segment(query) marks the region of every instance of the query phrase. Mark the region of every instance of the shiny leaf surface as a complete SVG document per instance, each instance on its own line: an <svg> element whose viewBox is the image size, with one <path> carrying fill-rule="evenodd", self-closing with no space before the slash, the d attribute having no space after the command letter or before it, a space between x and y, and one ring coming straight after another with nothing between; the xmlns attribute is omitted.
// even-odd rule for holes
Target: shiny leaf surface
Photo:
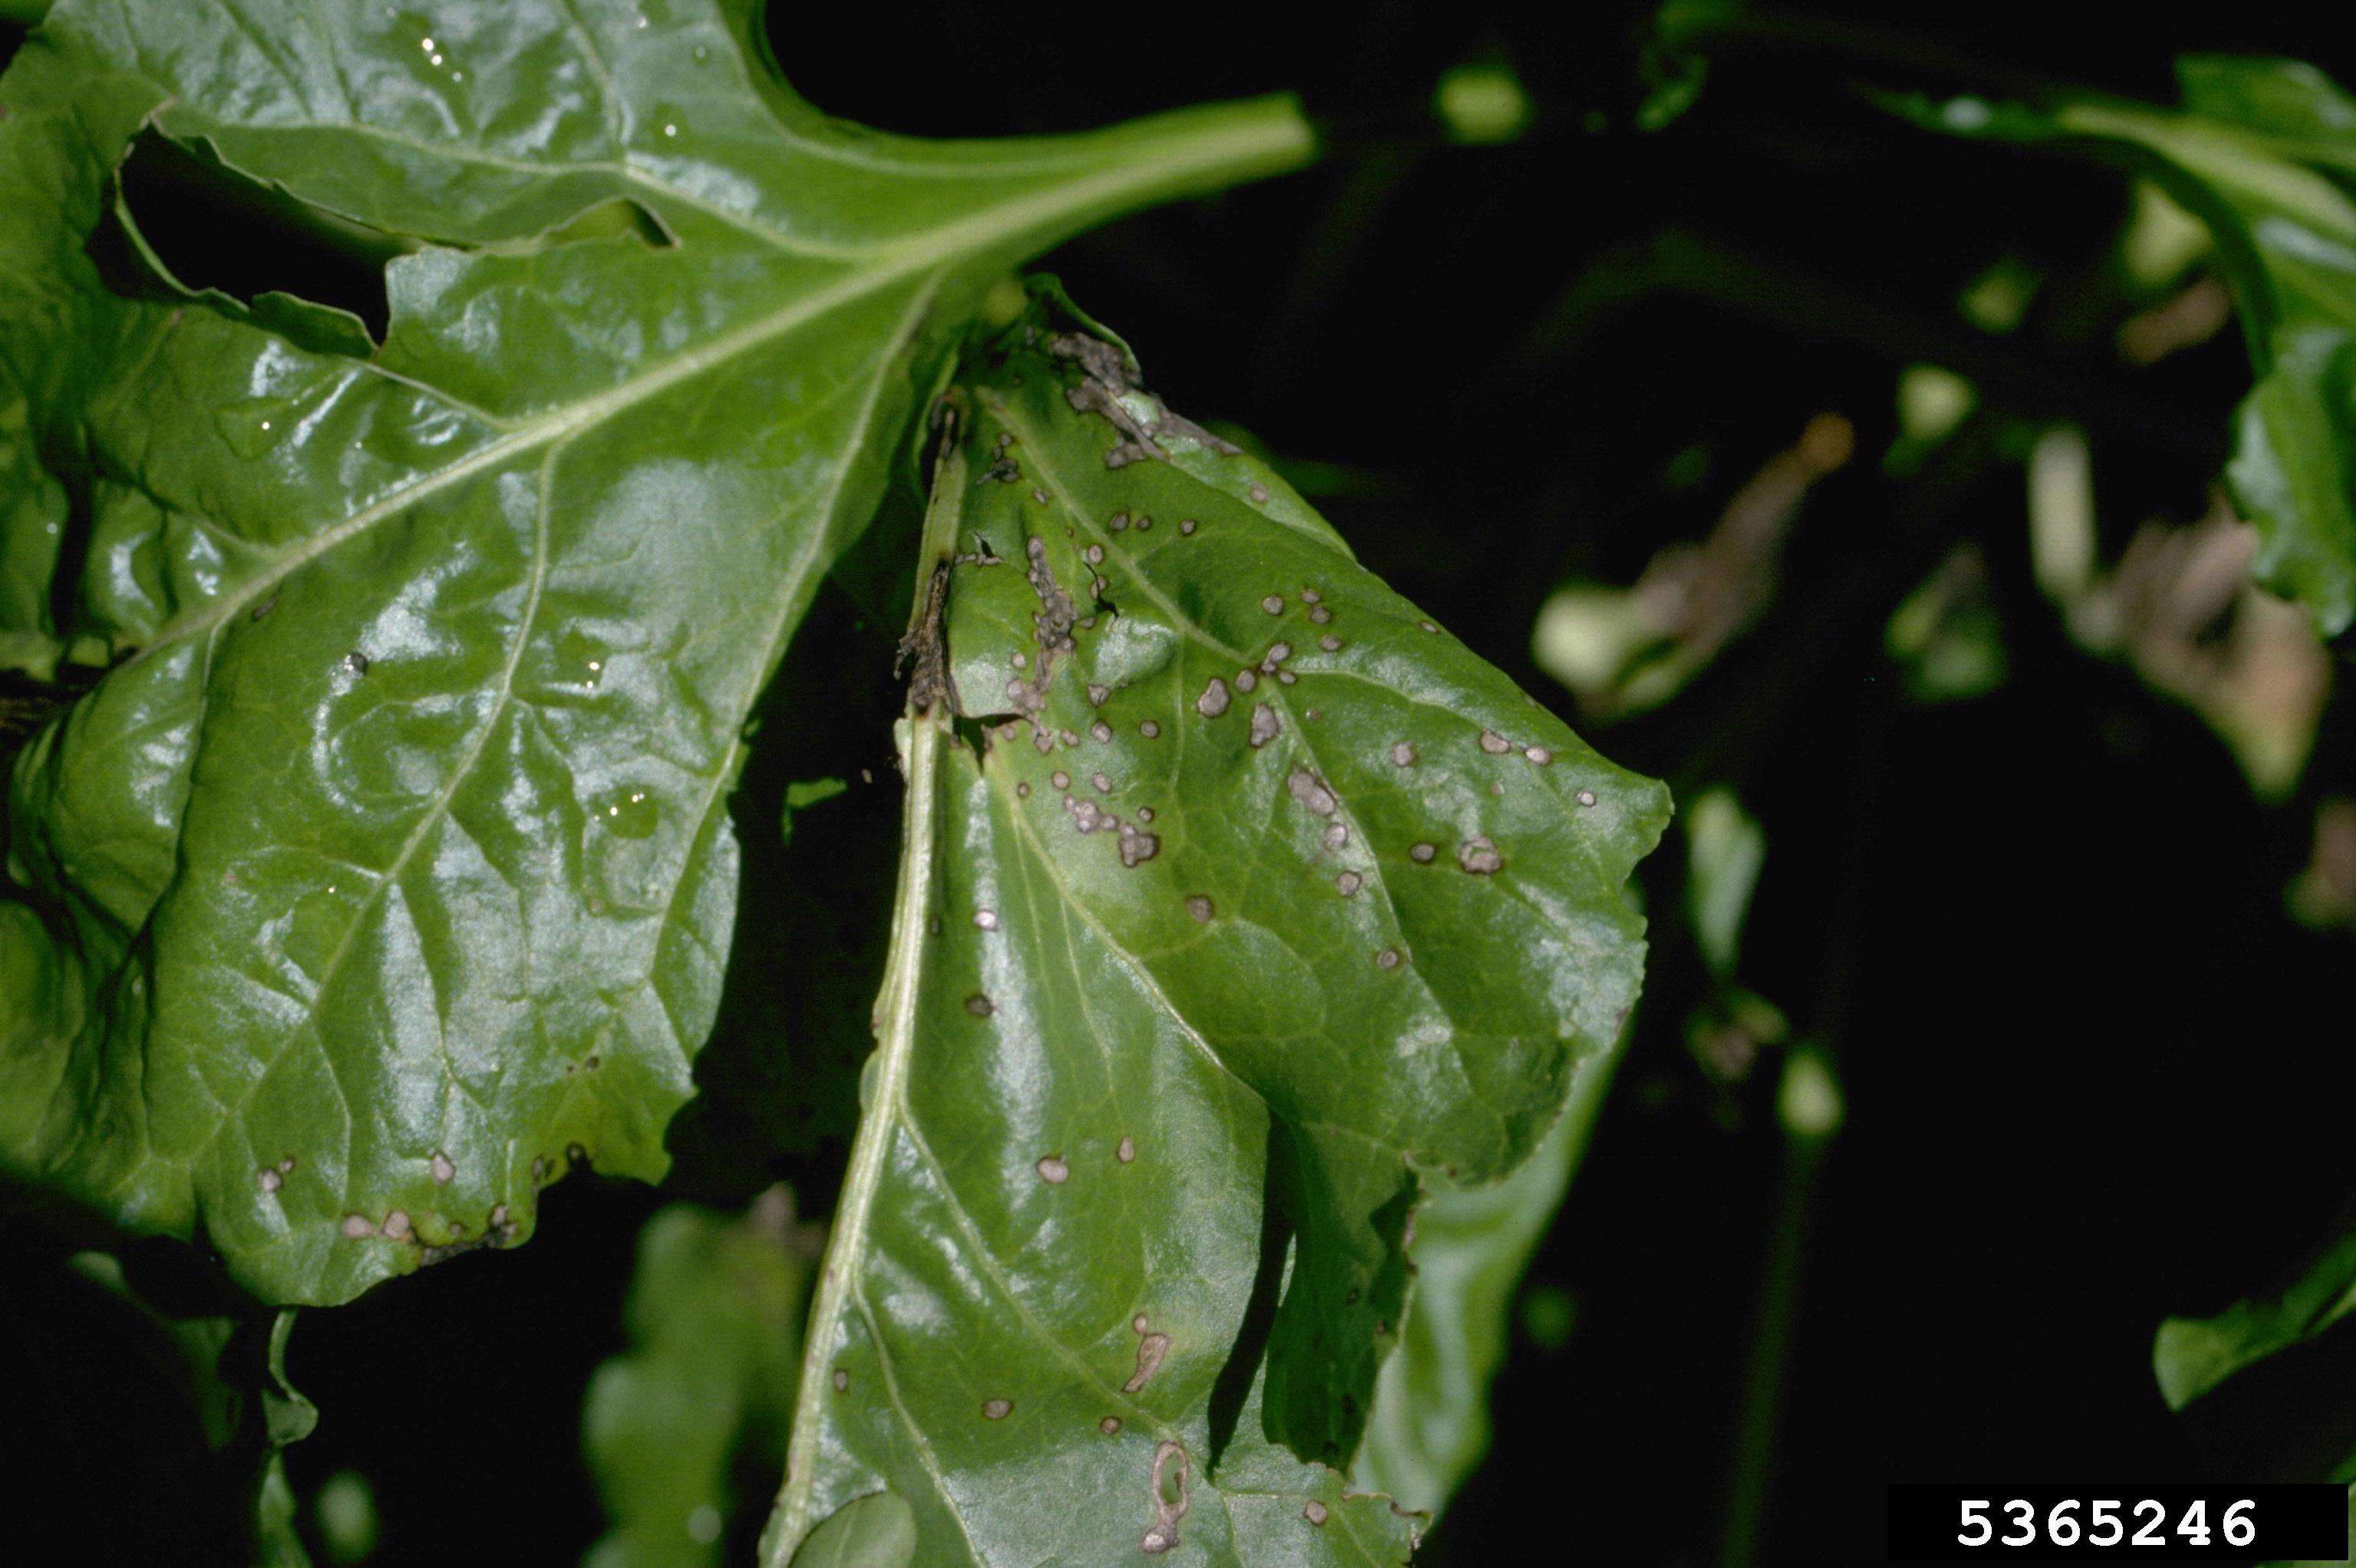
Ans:
<svg viewBox="0 0 2356 1568"><path fill-rule="evenodd" d="M888 1488L914 1509L920 1563L1124 1561L1137 1552L1215 1563L1405 1562L1410 1521L1344 1484L1411 1287L1404 1235L1426 1169L1470 1186L1505 1179L1542 1144L1577 1074L1614 1040L1639 983L1642 929L1622 884L1665 820L1662 788L1614 767L1373 576L1274 474L1171 412L1140 386L1133 359L1051 298L961 378L962 438L937 474L912 656L907 817L896 923L860 1136L836 1221L767 1563L784 1565L805 1533L851 1499Z"/></svg>
<svg viewBox="0 0 2356 1568"><path fill-rule="evenodd" d="M1106 133L1009 144L912 142L837 124L794 99L770 71L746 3L553 0L388 9L371 0L227 0L191 5L68 0L0 82L0 660L37 672L94 649L107 674L14 761L0 931L0 1167L143 1230L207 1237L241 1283L273 1301L336 1302L423 1260L527 1234L540 1187L574 1159L650 1179L713 1010L734 902L736 852L725 808L749 707L830 562L865 522L921 383L989 281L1022 257L1122 209L1300 162L1309 136L1283 100L1182 112ZM114 231L114 170L146 123L245 179L415 246L385 269L391 327L374 352L316 312L151 285L118 292L91 258Z"/></svg>

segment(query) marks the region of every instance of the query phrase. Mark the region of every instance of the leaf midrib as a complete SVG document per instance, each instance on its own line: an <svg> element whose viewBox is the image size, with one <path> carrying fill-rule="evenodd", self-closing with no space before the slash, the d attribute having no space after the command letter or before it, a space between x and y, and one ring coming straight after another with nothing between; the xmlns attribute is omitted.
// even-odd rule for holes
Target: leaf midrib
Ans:
<svg viewBox="0 0 2356 1568"><path fill-rule="evenodd" d="M448 466L424 475L273 560L272 565L200 609L166 622L128 662L141 662L156 650L217 627L315 559L433 496L531 451L595 427L688 380L751 353L812 320L937 266L945 273L953 264L1073 218L1099 203L1117 205L1125 195L1218 170L1298 158L1308 151L1307 130L1295 112L1262 111L1220 135L1176 144L1167 159L1119 166L1106 174L925 231L882 257L873 268L858 272L594 396L540 416Z"/></svg>

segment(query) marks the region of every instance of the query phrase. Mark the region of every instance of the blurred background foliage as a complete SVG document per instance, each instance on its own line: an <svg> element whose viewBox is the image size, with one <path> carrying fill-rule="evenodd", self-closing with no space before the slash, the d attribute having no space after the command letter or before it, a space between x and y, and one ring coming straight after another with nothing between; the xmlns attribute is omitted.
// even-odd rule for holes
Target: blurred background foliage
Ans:
<svg viewBox="0 0 2356 1568"><path fill-rule="evenodd" d="M1537 8L1474 4L1362 6L1344 27L1280 31L1243 6L1130 15L1076 5L776 13L776 51L807 95L847 118L921 134L1045 132L1211 97L1297 87L1334 129L1334 155L1312 173L1110 227L1045 261L1132 343L1172 404L1269 452L1377 571L1623 763L1672 782L1680 825L1643 874L1655 936L1648 989L1609 1094L1503 1202L1455 1208L1488 1261L1461 1275L1467 1376L1500 1364L1482 1462L1425 1548L1431 1564L1491 1563L1535 1523L1601 1560L1680 1563L1867 1560L1884 1481L1965 1477L2317 1478L2356 1453L2356 1348L2315 1329L2344 1306L2344 1246L2272 1307L2215 1316L2334 1230L2356 1177L2334 1059L2356 929L2356 743L2343 657L2249 579L2255 541L2219 487L2252 370L2209 229L2129 160L1954 137L1896 115L1867 89L2031 101L2064 85L2169 104L2185 52L2286 54L2356 79L2340 19L2247 6L2130 15L2012 1L1685 9L1687 48L1662 48L1644 5ZM890 616L875 562L822 598L761 716L792 745L757 749L736 806L746 886L723 1015L662 1192L578 1174L550 1192L531 1246L428 1271L299 1322L284 1369L319 1412L268 1509L324 1562L738 1561L767 1500L810 1256L854 1115L896 849ZM5 1395L40 1455L29 1498L104 1538L107 1561L204 1561L240 1528L255 1461L297 1425L267 1364L268 1333L184 1260L7 1222ZM244 290L284 286L381 317L373 270L329 236L235 234L160 183L133 198ZM1477 1419L1441 1445L1460 1469L1484 1446Z"/></svg>

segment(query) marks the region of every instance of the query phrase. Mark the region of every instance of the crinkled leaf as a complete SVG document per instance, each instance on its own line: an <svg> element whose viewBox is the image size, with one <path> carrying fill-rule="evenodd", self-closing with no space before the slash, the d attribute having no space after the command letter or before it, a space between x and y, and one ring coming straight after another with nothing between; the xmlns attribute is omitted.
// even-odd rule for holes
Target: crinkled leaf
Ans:
<svg viewBox="0 0 2356 1568"><path fill-rule="evenodd" d="M915 1510L920 1563L1116 1562L1179 1546L1203 1563L1401 1563L1411 1521L1344 1485L1410 1284L1402 1239L1426 1168L1471 1185L1505 1178L1545 1140L1577 1072L1613 1040L1636 992L1643 944L1622 885L1666 816L1662 788L1616 768L1369 573L1275 475L1162 408L1118 345L1043 312L962 379L963 443L937 473L913 658L906 831L895 932L863 1115L817 1307L787 1477L766 1560L781 1566L807 1531L850 1499L889 1488Z"/></svg>
<svg viewBox="0 0 2356 1568"><path fill-rule="evenodd" d="M1004 144L912 142L837 124L790 97L765 61L747 0L552 0L388 9L372 0L234 0L198 5L68 0L0 84L0 659L38 670L71 645L113 650L104 680L22 750L10 784L0 938L0 1166L145 1230L206 1236L240 1281L269 1299L332 1302L447 1250L514 1240L531 1226L538 1188L575 1151L612 1171L652 1178L713 1009L734 899L736 853L725 809L749 706L830 561L866 519L928 366L988 280L1019 258L1119 209L1299 161L1308 147L1299 113L1281 100L1181 113L1101 133ZM427 242L387 266L388 338L366 359L272 335L288 312L111 292L90 256L129 139L145 123L335 217ZM567 220L620 201L648 215L641 226Z"/></svg>
<svg viewBox="0 0 2356 1568"><path fill-rule="evenodd" d="M2210 1318L2170 1317L2158 1328L2154 1349L2154 1367L2161 1391L2170 1408L2180 1409L2242 1369L2322 1333L2356 1307L2356 1231L2335 1242L2288 1285L2269 1295L2244 1299Z"/></svg>
<svg viewBox="0 0 2356 1568"><path fill-rule="evenodd" d="M790 1193L776 1187L740 1219L689 1205L669 1207L648 1221L641 1234L626 1312L632 1349L603 1365L589 1385L584 1417L585 1446L611 1527L585 1559L592 1568L680 1568L722 1562L726 1524L742 1509L734 1484L738 1474L772 1475L782 1459L796 1382L815 1243L795 1219Z"/></svg>
<svg viewBox="0 0 2356 1568"><path fill-rule="evenodd" d="M1410 1256L1417 1271L1414 1292L1398 1350L1381 1369L1375 1407L1355 1472L1359 1484L1435 1517L1479 1463L1491 1441L1488 1392L1508 1352L1511 1322L1524 1274L1566 1195L1625 1041L1624 1034L1611 1053L1580 1064L1564 1114L1532 1158L1505 1180L1487 1189L1439 1186L1418 1215Z"/></svg>
<svg viewBox="0 0 2356 1568"><path fill-rule="evenodd" d="M2356 101L2318 69L2292 60L2194 56L2178 64L2184 105L2176 112L2108 100L2075 99L2041 110L1967 100L1912 109L1920 120L1946 131L2019 139L2088 138L2125 148L2211 228L2241 312L2257 382L2235 417L2235 451L2226 475L2237 504L2265 539L2255 572L2272 589L2305 603L2327 635L2338 635L2356 617Z"/></svg>

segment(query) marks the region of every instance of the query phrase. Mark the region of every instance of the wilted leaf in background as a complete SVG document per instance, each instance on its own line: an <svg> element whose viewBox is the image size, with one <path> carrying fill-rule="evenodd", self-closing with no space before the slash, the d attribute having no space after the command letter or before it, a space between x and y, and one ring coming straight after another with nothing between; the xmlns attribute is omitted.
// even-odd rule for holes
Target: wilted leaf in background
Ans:
<svg viewBox="0 0 2356 1568"><path fill-rule="evenodd" d="M2356 202L2344 183L2356 165L2356 101L2323 73L2301 62L2190 55L2178 63L2182 108L2171 111L2085 95L2035 108L1966 99L1902 105L1923 123L1957 133L2024 139L2087 138L2129 150L2141 168L2209 227L2241 313L2257 382L2236 417L2234 455L2226 475L2239 509L2259 530L2258 579L2307 605L2323 634L2336 636L2356 614ZM2168 260L2144 260L2141 272L2154 278L2180 264L2190 251L2173 230L2144 247Z"/></svg>

